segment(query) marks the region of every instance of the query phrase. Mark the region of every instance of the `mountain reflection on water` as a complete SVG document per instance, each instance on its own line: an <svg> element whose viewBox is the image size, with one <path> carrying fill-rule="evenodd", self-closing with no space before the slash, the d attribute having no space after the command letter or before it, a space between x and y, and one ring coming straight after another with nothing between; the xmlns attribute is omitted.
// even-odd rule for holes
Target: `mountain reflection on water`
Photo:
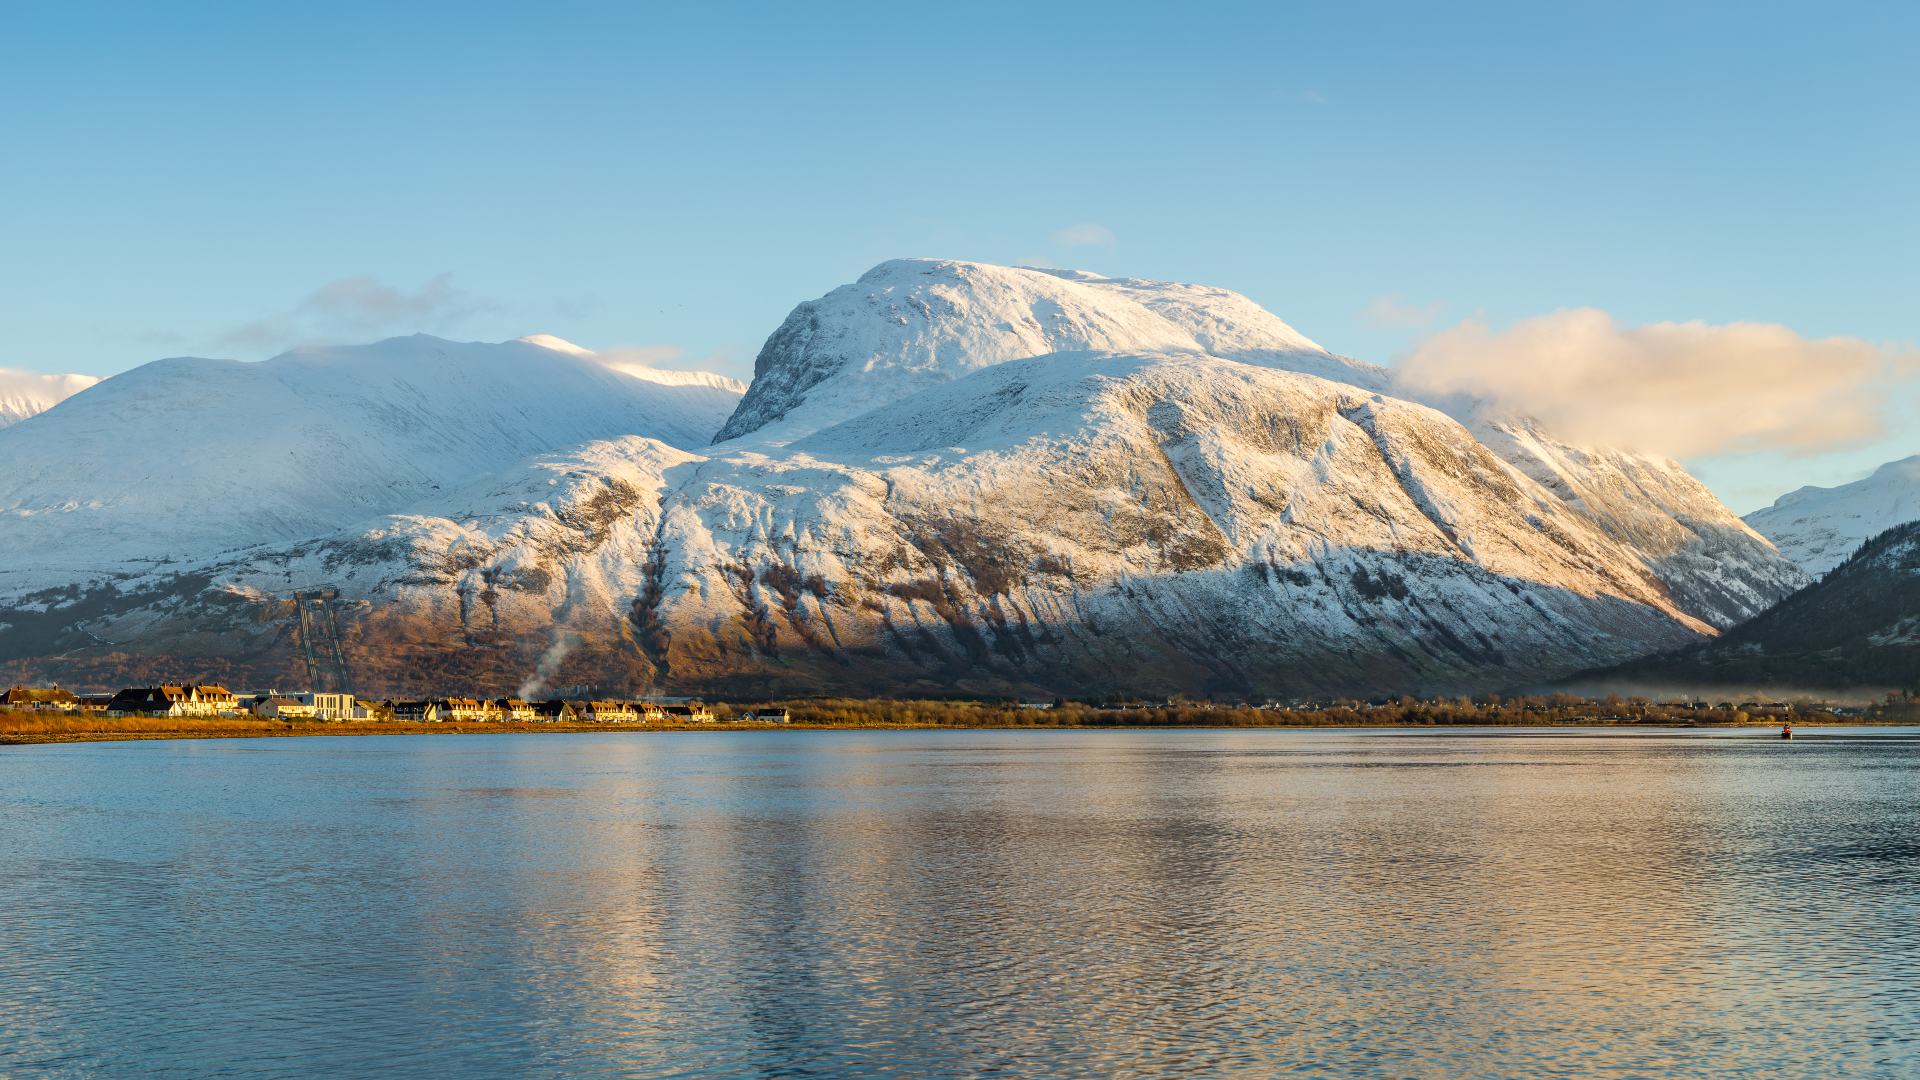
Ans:
<svg viewBox="0 0 1920 1080"><path fill-rule="evenodd" d="M465 1076L1210 1075L1320 1069L1338 1075L1912 1075L1920 1071L1920 735L1911 729L1816 730L1786 744L1757 732L837 732L410 737L93 744L0 749L0 1075Z"/></svg>

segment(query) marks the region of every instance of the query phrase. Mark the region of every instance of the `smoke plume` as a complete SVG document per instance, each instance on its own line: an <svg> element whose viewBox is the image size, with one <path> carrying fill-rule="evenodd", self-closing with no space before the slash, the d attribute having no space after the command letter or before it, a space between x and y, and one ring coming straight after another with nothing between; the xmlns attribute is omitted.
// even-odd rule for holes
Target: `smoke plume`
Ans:
<svg viewBox="0 0 1920 1080"><path fill-rule="evenodd" d="M535 672L521 684L517 695L523 699L530 699L542 692L558 672L560 666L579 642L579 634L569 630L556 630L553 640L537 662Z"/></svg>

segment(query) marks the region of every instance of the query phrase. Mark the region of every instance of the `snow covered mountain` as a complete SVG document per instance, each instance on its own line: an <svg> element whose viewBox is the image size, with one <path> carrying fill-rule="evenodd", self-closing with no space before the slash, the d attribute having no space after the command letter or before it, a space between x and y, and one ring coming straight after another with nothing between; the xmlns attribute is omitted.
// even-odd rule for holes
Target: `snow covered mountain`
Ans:
<svg viewBox="0 0 1920 1080"><path fill-rule="evenodd" d="M1409 397L1386 369L1330 353L1242 295L1211 287L1103 277L1083 272L1012 268L946 260L908 259L882 263L854 283L799 306L767 342L756 362L756 379L718 439L778 445L942 382L1016 358L1076 350L1125 352L1188 351L1309 374L1363 389ZM1721 628L1750 617L1804 582L1804 578L1674 461L1602 448L1578 448L1559 442L1527 419L1494 415L1469 398L1430 402L1460 419L1495 453L1559 495L1571 511L1647 557L1664 584L1701 617Z"/></svg>
<svg viewBox="0 0 1920 1080"><path fill-rule="evenodd" d="M64 400L98 383L100 379L94 376L73 374L47 374L0 367L0 429L44 412Z"/></svg>
<svg viewBox="0 0 1920 1080"><path fill-rule="evenodd" d="M680 446L702 446L739 397L725 387L663 384L611 371L583 351L520 341L497 344L455 343L421 335L363 346L301 349L258 363L189 358L156 361L107 380L33 423L0 430L0 549L10 554L0 572L0 590L31 589L126 573L150 565L189 566L224 551L337 531L537 454L595 439L637 432Z"/></svg>
<svg viewBox="0 0 1920 1080"><path fill-rule="evenodd" d="M578 377L602 394L609 374L564 368L596 361L539 339L482 347L404 338L400 351L481 350L452 368L515 369L536 353L551 357L537 379L447 392L450 368L402 388L374 381L328 418L362 413L327 456L393 454L313 480L314 463L243 471L246 492L300 491L303 509L195 535L154 502L126 519L166 522L174 562L139 565L129 539L110 577L68 565L30 580L0 576L0 659L55 656L69 683L125 668L130 656L165 657L174 667L262 682L343 681L367 693L461 686L512 693L532 674L556 684L752 696L807 692L1308 695L1444 692L1532 682L1694 642L1789 591L1799 574L1670 462L1564 446L1518 421L1468 421L1393 395L1386 371L1328 353L1239 295L1200 287L929 260L903 260L795 310L760 353L754 383L726 421L710 410L703 433L649 406L609 416L559 389ZM190 504L250 509L247 501L216 472L191 488ZM486 450L460 441L477 408L491 433ZM213 461L207 451L175 441L161 461ZM100 503L130 483L119 475L88 494ZM281 409L326 399L302 387ZM0 511L30 502L0 486ZM0 437L0 468L17 453Z"/></svg>
<svg viewBox="0 0 1920 1080"><path fill-rule="evenodd" d="M1838 565L1869 539L1898 524L1920 519L1920 454L1883 465L1863 480L1830 488L1807 486L1780 497L1774 504L1746 516L1746 522L1810 574L1819 575Z"/></svg>

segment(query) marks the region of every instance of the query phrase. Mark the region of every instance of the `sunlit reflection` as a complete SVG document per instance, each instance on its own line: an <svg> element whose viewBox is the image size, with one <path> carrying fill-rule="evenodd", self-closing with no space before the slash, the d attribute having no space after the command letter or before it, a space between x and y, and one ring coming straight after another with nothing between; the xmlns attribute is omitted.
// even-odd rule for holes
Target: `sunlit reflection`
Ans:
<svg viewBox="0 0 1920 1080"><path fill-rule="evenodd" d="M0 1073L680 1075L843 1074L890 1067L904 1075L1268 1075L1292 1068L1391 1075L1496 1074L1899 1073L1920 1064L1902 1035L1920 1024L1918 744L1896 733L1778 743L1746 736L1442 734L1252 732L800 733L376 739L53 747L0 757Z"/></svg>

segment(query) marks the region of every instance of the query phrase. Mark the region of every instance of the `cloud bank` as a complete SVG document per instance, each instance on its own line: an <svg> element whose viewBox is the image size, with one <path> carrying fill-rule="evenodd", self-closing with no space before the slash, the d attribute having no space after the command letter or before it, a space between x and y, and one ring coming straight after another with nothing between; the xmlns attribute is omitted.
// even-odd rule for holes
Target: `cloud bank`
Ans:
<svg viewBox="0 0 1920 1080"><path fill-rule="evenodd" d="M617 345L600 350L596 354L603 363L618 370L629 371L636 369L654 370L683 362L685 358L685 350L679 346L667 344Z"/></svg>
<svg viewBox="0 0 1920 1080"><path fill-rule="evenodd" d="M451 274L441 273L414 291L399 289L367 276L342 278L323 285L287 311L238 326L218 336L217 343L226 348L264 350L305 343L331 342L446 329L491 305L453 286Z"/></svg>
<svg viewBox="0 0 1920 1080"><path fill-rule="evenodd" d="M1914 354L1847 337L1809 339L1777 324L1659 323L1627 328L1599 309L1574 309L1523 320L1499 332L1474 319L1424 339L1397 365L1396 380L1416 397L1471 395L1507 412L1535 417L1560 436L1576 441L1627 447L1677 457L1770 449L1806 452L1836 449L1870 440L1885 430L1885 402L1893 386L1920 373Z"/></svg>
<svg viewBox="0 0 1920 1080"><path fill-rule="evenodd" d="M1113 231L1105 226L1095 223L1078 223L1055 231L1051 237L1055 245L1067 248L1096 248L1110 250L1116 246L1117 238Z"/></svg>
<svg viewBox="0 0 1920 1080"><path fill-rule="evenodd" d="M94 375L44 373L4 367L0 367L0 395L40 398L58 401L98 383L102 379Z"/></svg>
<svg viewBox="0 0 1920 1080"><path fill-rule="evenodd" d="M1374 297L1363 311L1363 318L1372 325L1396 329L1425 329L1434 325L1447 305L1443 300L1424 303L1412 303L1396 293Z"/></svg>

